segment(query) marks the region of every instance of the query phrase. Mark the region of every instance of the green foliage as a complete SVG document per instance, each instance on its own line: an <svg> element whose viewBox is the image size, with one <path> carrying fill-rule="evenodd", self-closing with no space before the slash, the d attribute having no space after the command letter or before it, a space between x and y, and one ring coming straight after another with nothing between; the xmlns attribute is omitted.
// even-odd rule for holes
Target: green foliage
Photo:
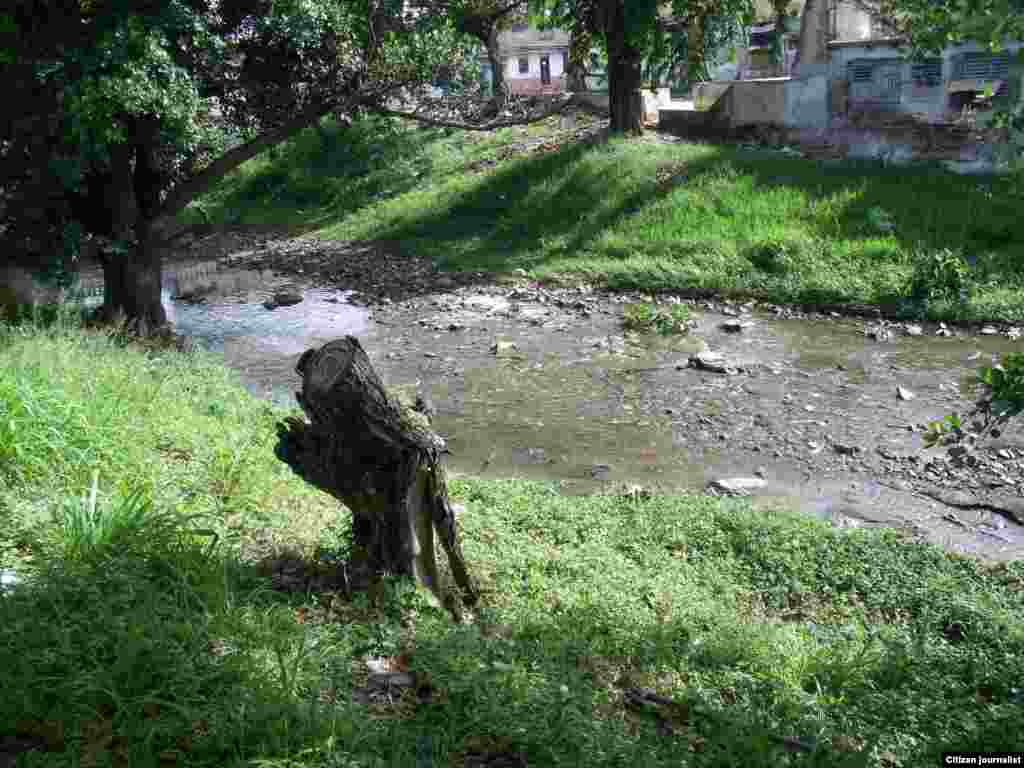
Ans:
<svg viewBox="0 0 1024 768"><path fill-rule="evenodd" d="M961 453L958 446L966 440L971 443L985 435L998 436L1000 426L1024 412L1024 353L1005 353L998 364L981 367L976 375L976 381L983 391L972 412L964 419L955 413L930 423L924 437L926 445L951 445Z"/></svg>
<svg viewBox="0 0 1024 768"><path fill-rule="evenodd" d="M942 751L968 744L974 749L1013 749L1024 702L1018 681L1024 676L1023 566L1016 562L993 568L876 530L839 530L813 519L707 497L566 496L547 484L457 478L449 483L468 560L485 596L472 623L456 625L401 579L386 578L376 599L278 589L252 564L280 556L266 541L291 545L303 553L342 550L349 522L336 503L289 473L273 455L275 421L285 414L246 394L211 358L149 351L77 328L4 328L0 343L0 401L21 440L10 473L0 485L0 561L27 578L0 598L0 660L5 686L0 702L0 738L50 735L49 751L20 758L43 766L117 762L148 767L160 765L293 768L464 764L468 755L518 753L531 765L678 767L682 749L691 766L868 765L877 751L904 765L938 764ZM91 487L96 465L117 479L108 504L82 504L107 517L139 487L165 515L120 515L122 532L100 558L78 558L50 510ZM416 680L415 691L386 690L366 680L366 654L406 664ZM249 506L220 508L221 482L243 458ZM637 711L623 703L628 688L649 688L676 704ZM778 743L779 736L798 736L818 751L794 757ZM213 511L217 539L193 530L193 514ZM337 568L310 555L306 567ZM370 706L352 701L376 693Z"/></svg>
<svg viewBox="0 0 1024 768"><path fill-rule="evenodd" d="M960 252L945 248L934 252L918 254L914 263L914 269L911 282L910 293L913 298L919 300L933 300L937 299L958 300L965 300L972 286L970 268Z"/></svg>
<svg viewBox="0 0 1024 768"><path fill-rule="evenodd" d="M655 331L662 335L684 334L688 333L690 315L688 307L682 304L672 304L665 306L658 306L648 303L633 303L625 306L623 324L626 329L646 332Z"/></svg>
<svg viewBox="0 0 1024 768"><path fill-rule="evenodd" d="M983 366L978 373L978 381L985 387L987 398L995 415L1020 413L1024 408L1024 353L1008 353L1002 356L1001 362L994 366Z"/></svg>

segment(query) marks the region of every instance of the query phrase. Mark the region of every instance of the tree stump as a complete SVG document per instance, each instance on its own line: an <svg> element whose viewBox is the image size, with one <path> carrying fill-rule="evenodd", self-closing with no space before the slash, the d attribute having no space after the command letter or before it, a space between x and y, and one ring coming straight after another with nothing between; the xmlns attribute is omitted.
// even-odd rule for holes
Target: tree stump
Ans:
<svg viewBox="0 0 1024 768"><path fill-rule="evenodd" d="M347 336L303 353L295 369L302 378L302 391L295 394L310 423L291 417L278 425L277 456L305 480L343 502L353 513L353 543L376 573L388 573L410 577L429 590L457 619L462 615L459 603L442 584L434 549L434 531L446 553L463 605L474 605L479 595L470 577L459 544L454 511L449 501L442 459L445 441L430 429L429 416L389 395L356 337Z"/></svg>

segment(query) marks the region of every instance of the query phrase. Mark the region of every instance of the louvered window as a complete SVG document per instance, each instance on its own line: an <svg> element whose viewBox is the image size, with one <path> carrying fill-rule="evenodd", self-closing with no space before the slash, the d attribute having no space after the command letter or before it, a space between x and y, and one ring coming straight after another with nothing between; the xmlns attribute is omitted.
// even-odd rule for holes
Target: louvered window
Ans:
<svg viewBox="0 0 1024 768"><path fill-rule="evenodd" d="M942 64L941 59L929 59L929 60L912 64L912 80L914 88L928 88L940 86L942 81Z"/></svg>
<svg viewBox="0 0 1024 768"><path fill-rule="evenodd" d="M849 75L848 79L852 82L856 83L863 82L871 82L873 75L873 65L868 62L856 62L850 64L848 70Z"/></svg>
<svg viewBox="0 0 1024 768"><path fill-rule="evenodd" d="M1008 79L1010 58L1008 53L996 55L984 53L966 53L957 58L955 67L956 79L972 79L985 80Z"/></svg>

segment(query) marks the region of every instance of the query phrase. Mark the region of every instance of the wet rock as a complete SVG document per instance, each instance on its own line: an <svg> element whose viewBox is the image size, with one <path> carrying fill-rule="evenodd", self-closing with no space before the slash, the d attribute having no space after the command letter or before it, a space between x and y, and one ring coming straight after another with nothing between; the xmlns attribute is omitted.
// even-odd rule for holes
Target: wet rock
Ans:
<svg viewBox="0 0 1024 768"><path fill-rule="evenodd" d="M735 478L723 478L712 481L708 486L709 491L732 496L744 496L748 495L753 491L762 489L766 487L767 483L765 479L757 477L739 477Z"/></svg>
<svg viewBox="0 0 1024 768"><path fill-rule="evenodd" d="M862 452L862 448L859 446L854 444L839 442L833 442L832 446L835 453L841 455L854 456Z"/></svg>
<svg viewBox="0 0 1024 768"><path fill-rule="evenodd" d="M202 304L206 302L207 296L216 291L216 286L201 286L194 289L170 296L172 300L190 304Z"/></svg>
<svg viewBox="0 0 1024 768"><path fill-rule="evenodd" d="M1020 525L1024 525L1024 498L1003 493L998 493L990 496L987 500L987 506L999 512Z"/></svg>
<svg viewBox="0 0 1024 768"><path fill-rule="evenodd" d="M278 306L290 306L303 302L303 297L301 293L297 291L284 290L274 293L273 300Z"/></svg>
<svg viewBox="0 0 1024 768"><path fill-rule="evenodd" d="M701 370L730 375L736 374L740 368L729 361L722 353L706 350L691 356L688 361L688 366Z"/></svg>
<svg viewBox="0 0 1024 768"><path fill-rule="evenodd" d="M753 322L734 319L722 323L720 327L723 331L730 333L740 333L748 329L753 326Z"/></svg>
<svg viewBox="0 0 1024 768"><path fill-rule="evenodd" d="M894 334L889 328L882 326L877 326L866 330L864 335L868 338L878 342L891 342L894 338Z"/></svg>
<svg viewBox="0 0 1024 768"><path fill-rule="evenodd" d="M272 310L284 306L291 306L302 302L303 298L302 294L296 291L286 291L281 291L275 292L271 298L262 305L267 309Z"/></svg>
<svg viewBox="0 0 1024 768"><path fill-rule="evenodd" d="M901 386L897 386L896 390L897 396L900 400L904 401L908 401L914 399L917 395L915 393Z"/></svg>
<svg viewBox="0 0 1024 768"><path fill-rule="evenodd" d="M907 336L915 337L922 336L924 332L922 326L914 324L908 324L904 327L904 331Z"/></svg>
<svg viewBox="0 0 1024 768"><path fill-rule="evenodd" d="M954 334L946 325L944 322L940 322L938 330L937 328L935 336L946 337L952 337Z"/></svg>

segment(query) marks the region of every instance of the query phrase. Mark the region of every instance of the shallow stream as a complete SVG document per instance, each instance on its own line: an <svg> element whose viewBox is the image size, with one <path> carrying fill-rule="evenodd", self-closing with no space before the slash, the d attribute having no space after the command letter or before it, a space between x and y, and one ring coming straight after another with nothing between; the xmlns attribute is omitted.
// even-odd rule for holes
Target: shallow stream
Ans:
<svg viewBox="0 0 1024 768"><path fill-rule="evenodd" d="M165 281L164 302L177 331L220 353L253 393L291 407L299 381L293 367L303 351L348 333L358 337L387 385L423 393L434 402L434 427L449 440L451 470L484 477L523 477L559 481L567 493L589 493L627 482L666 492L701 492L711 480L758 476L766 482L754 501L767 512L784 505L845 526L894 526L957 551L1003 560L1024 556L1024 526L988 510L954 510L919 493L915 485L943 469L923 456L919 425L970 404L963 382L981 363L1021 345L1003 336L902 337L885 344L866 338L862 320L786 320L751 314L752 325L739 334L721 329L730 316L713 311L695 311L696 327L685 337L622 334L621 301L609 297L553 304L528 290L493 287L462 288L368 310L352 303L350 292L315 287L267 272L208 263L170 269ZM722 353L741 371L731 376L688 367L691 354L709 348ZM1006 489L1016 493L1012 478L1024 474L1024 438L1004 436ZM263 302L283 288L302 294L302 303L267 310ZM497 340L515 345L494 353ZM172 299L189 293L202 303ZM898 397L897 385L912 397Z"/></svg>

